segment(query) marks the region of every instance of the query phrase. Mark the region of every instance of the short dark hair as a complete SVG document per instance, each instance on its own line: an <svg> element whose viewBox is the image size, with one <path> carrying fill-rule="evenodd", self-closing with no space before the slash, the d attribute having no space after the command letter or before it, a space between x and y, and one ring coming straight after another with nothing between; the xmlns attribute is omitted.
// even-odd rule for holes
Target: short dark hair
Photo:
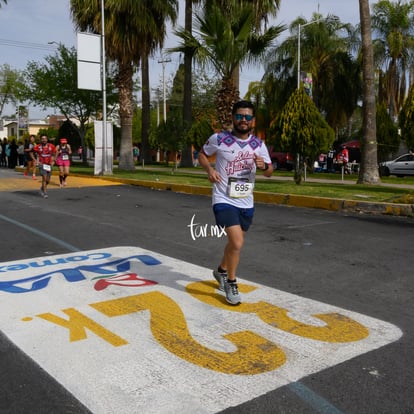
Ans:
<svg viewBox="0 0 414 414"><path fill-rule="evenodd" d="M233 116L237 111L238 109L243 108L247 108L252 110L254 116L255 114L255 108L252 102L246 100L242 100L237 102L233 105L232 114Z"/></svg>

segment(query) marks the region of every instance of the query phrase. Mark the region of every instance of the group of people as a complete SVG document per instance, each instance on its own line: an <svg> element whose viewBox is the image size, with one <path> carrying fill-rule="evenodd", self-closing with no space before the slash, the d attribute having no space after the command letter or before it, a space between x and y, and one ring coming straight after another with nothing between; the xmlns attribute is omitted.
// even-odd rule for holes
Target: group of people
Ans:
<svg viewBox="0 0 414 414"><path fill-rule="evenodd" d="M70 157L72 153L71 147L68 143L66 138L61 138L59 144L55 146L48 141L48 137L45 135L40 136L40 143L34 146L31 156L34 163L38 165L39 169L39 173L42 178L42 183L40 189L41 197L48 198L47 189L52 173L53 164L57 165L59 169L59 177L60 187L66 186L70 168Z"/></svg>
<svg viewBox="0 0 414 414"><path fill-rule="evenodd" d="M238 289L237 272L245 235L253 222L254 210L253 191L257 172L261 171L264 176L271 177L273 170L271 159L267 148L264 142L252 133L255 123L255 106L249 101L240 101L234 104L232 111L232 129L217 133L210 136L199 152L194 157L198 164L206 170L209 180L213 185L213 195L212 199L213 211L217 225L224 229L227 239L222 256L216 269L213 270L213 276L218 283L218 289L224 292L227 302L232 305L237 305L241 303L241 297ZM38 167L42 182L40 190L42 197L47 198L47 187L50 181L53 164L59 166L59 179L61 187L65 186L69 173L71 150L66 138L61 138L58 145L51 144L46 135L41 135L40 143L36 144L35 137L31 136L25 145L24 150L26 161L25 175L36 179L36 168ZM138 148L134 146L134 160L138 159L139 155Z"/></svg>
<svg viewBox="0 0 414 414"><path fill-rule="evenodd" d="M23 165L24 160L23 157L23 145L21 142L17 143L15 139L8 140L7 138L3 138L1 142L0 149L0 166L6 168L14 168L19 165Z"/></svg>
<svg viewBox="0 0 414 414"><path fill-rule="evenodd" d="M233 306L242 303L236 276L245 235L253 222L254 210L254 204L253 193L256 175L259 170L265 177L271 177L273 170L272 164L268 150L264 142L252 133L255 123L255 107L250 101L239 101L233 106L232 115L233 126L232 130L216 133L210 136L197 155L199 165L203 167L207 173L209 181L213 184L213 192L212 203L216 224L225 230L227 238L222 257L219 262L217 268L213 270L213 276L218 283L218 289L224 292L227 302ZM30 172L35 178L35 167L39 166L39 173L42 178L41 195L47 199L47 187L50 181L53 163L59 167L59 178L61 187L65 185L69 172L71 148L66 139L62 138L57 146L49 143L46 135L41 135L39 144L35 143L34 137L30 137L25 153L29 162L26 171L27 176Z"/></svg>
<svg viewBox="0 0 414 414"><path fill-rule="evenodd" d="M350 163L350 157L348 148L345 146L341 146L341 148L337 151L331 148L327 154L321 153L319 156L318 160L315 161L313 165L315 172L320 172L325 171L334 173L343 168L345 174L352 173L354 172L352 168L355 164L355 160L353 163Z"/></svg>
<svg viewBox="0 0 414 414"><path fill-rule="evenodd" d="M48 198L47 187L50 181L52 173L52 168L55 163L59 170L59 180L61 188L67 185L67 178L70 172L70 158L72 154L72 150L66 138L61 138L58 145L51 144L46 135L41 135L40 139L40 143L36 143L36 137L32 135L25 141L24 148L24 157L25 165L24 176L31 176L33 180L37 180L36 172L38 167L40 176L42 181L40 189L40 193L43 198Z"/></svg>

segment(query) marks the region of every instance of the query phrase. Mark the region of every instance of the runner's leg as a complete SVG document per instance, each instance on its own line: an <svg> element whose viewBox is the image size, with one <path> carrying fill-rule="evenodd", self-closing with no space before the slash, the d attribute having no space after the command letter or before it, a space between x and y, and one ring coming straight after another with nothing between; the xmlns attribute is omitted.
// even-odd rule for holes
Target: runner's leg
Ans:
<svg viewBox="0 0 414 414"><path fill-rule="evenodd" d="M244 243L244 233L240 225L235 225L226 228L227 238L227 243L224 250L224 253L220 267L227 270L227 280L231 282L231 281L236 279L236 273L240 258L240 253Z"/></svg>

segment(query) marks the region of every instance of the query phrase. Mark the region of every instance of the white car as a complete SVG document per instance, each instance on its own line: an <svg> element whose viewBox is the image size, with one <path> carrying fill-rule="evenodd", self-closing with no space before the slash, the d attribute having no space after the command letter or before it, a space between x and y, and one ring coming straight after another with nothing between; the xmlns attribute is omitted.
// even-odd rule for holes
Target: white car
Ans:
<svg viewBox="0 0 414 414"><path fill-rule="evenodd" d="M380 172L381 176L397 175L395 176L401 177L411 175L409 176L414 176L414 155L410 154L404 154L394 160L390 161L383 162L379 164Z"/></svg>

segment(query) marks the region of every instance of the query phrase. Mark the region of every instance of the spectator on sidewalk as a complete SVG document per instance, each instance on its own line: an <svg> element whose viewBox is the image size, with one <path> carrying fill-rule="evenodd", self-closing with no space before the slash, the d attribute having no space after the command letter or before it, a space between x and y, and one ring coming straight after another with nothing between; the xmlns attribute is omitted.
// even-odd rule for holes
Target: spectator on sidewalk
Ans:
<svg viewBox="0 0 414 414"><path fill-rule="evenodd" d="M31 135L28 140L25 144L24 152L25 154L25 163L26 169L25 167L24 175L27 176L30 174L32 175L32 179L36 180L36 160L34 150L34 148L36 144L35 139L35 135Z"/></svg>
<svg viewBox="0 0 414 414"><path fill-rule="evenodd" d="M8 168L13 169L17 166L18 162L18 146L15 139L12 139L11 143L9 144L8 145L7 153L8 157Z"/></svg>
<svg viewBox="0 0 414 414"><path fill-rule="evenodd" d="M7 151L6 151L8 143L8 142L7 138L3 138L2 142L1 143L2 150L1 152L0 165L3 167L7 167L8 165Z"/></svg>
<svg viewBox="0 0 414 414"><path fill-rule="evenodd" d="M25 163L24 148L24 143L21 141L19 141L17 150L18 156L18 166L23 167L24 167Z"/></svg>

